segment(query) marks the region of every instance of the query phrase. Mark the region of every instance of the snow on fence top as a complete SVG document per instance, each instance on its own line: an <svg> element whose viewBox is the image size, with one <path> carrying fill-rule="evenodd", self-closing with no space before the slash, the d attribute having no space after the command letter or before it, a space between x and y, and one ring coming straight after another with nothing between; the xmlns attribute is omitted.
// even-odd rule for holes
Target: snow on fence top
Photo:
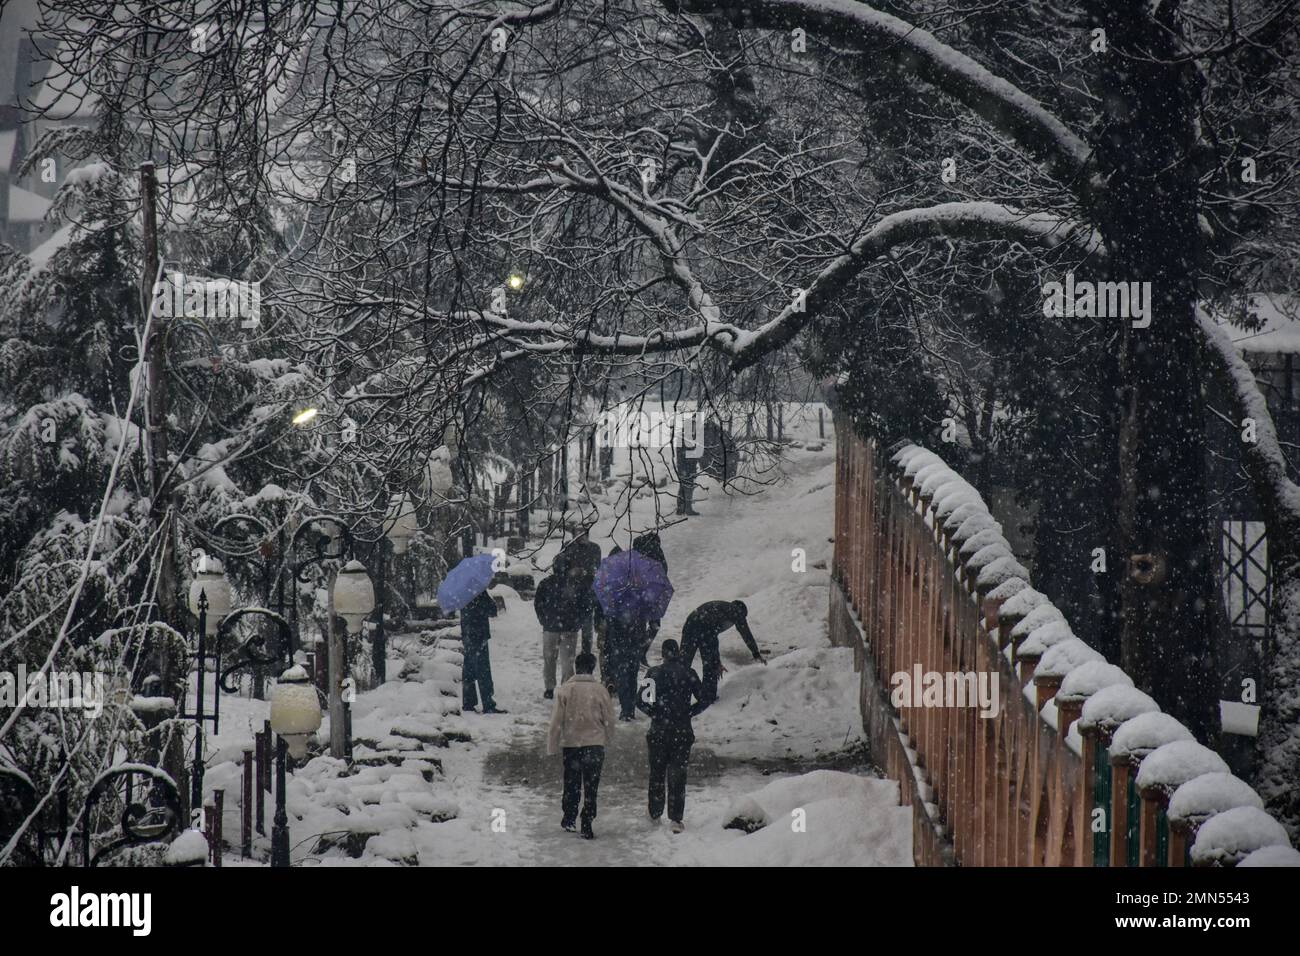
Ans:
<svg viewBox="0 0 1300 956"><path fill-rule="evenodd" d="M961 580L969 586L976 601L994 603L999 630L1007 642L1005 654L1026 681L1026 696L1036 701L1035 688L1050 687L1054 693L1040 709L1040 718L1054 727L1059 717L1058 704L1069 706L1079 715L1068 740L1078 753L1079 732L1093 735L1109 748L1110 763L1139 767L1135 782L1139 792L1168 802L1170 824L1196 831L1191 853L1192 862L1226 865L1300 865L1300 853L1290 847L1284 828L1263 811L1261 799L1249 785L1229 773L1222 757L1197 742L1190 731L1136 687L1129 676L1073 632L1061 611L1031 585L1029 573L1016 559L998 523L978 492L936 454L913 443L898 448L890 458L899 490L915 496L917 513L944 541Z"/></svg>

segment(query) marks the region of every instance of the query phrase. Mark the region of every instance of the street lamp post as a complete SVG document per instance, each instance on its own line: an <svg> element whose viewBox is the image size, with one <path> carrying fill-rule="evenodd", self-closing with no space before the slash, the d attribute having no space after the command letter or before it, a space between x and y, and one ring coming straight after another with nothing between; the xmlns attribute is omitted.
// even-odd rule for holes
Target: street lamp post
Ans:
<svg viewBox="0 0 1300 956"><path fill-rule="evenodd" d="M281 645L287 646L289 627L282 615L265 608L252 607L232 611L231 587L224 575L221 562L204 554L189 593L189 609L197 620L196 700L194 714L181 713L181 717L195 720L196 734L191 776L191 815L202 807L203 782L205 771L205 722L211 720L214 734L219 733L221 690L232 693L238 690L229 680L243 669L275 664L279 659L275 653L268 655L259 653L261 640L256 634L240 645L235 652L236 662L223 670L222 664L224 639L244 617L265 617L277 626ZM205 686L210 637L216 690L212 715L207 714Z"/></svg>
<svg viewBox="0 0 1300 956"><path fill-rule="evenodd" d="M306 745L308 737L320 728L322 720L316 689L301 666L296 665L283 672L271 695L270 721L272 730L277 736L276 753L276 807L273 821L271 863L273 867L290 867L290 847L286 800L286 760L291 754L296 762L306 756Z"/></svg>

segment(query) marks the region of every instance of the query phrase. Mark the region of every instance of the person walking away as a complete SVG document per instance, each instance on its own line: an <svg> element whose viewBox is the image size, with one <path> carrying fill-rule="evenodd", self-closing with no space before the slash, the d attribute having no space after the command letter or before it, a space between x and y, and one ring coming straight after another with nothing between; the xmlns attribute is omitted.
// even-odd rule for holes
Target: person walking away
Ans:
<svg viewBox="0 0 1300 956"><path fill-rule="evenodd" d="M483 714L503 714L507 712L495 705L489 651L490 619L497 614L496 603L486 589L460 610L461 632L463 655L462 684L463 690L463 711L473 711L481 698Z"/></svg>
<svg viewBox="0 0 1300 956"><path fill-rule="evenodd" d="M747 624L747 607L743 601L710 601L700 605L687 617L682 634L681 658L685 667L692 667L697 650L702 660L702 681L706 700L709 704L717 700L717 688L723 669L720 658L719 635L734 626L757 662L767 664Z"/></svg>
<svg viewBox="0 0 1300 956"><path fill-rule="evenodd" d="M557 692L548 734L548 755L563 754L562 828L571 832L579 815L579 800L581 796L581 835L588 840L594 838L592 824L597 814L597 798L606 747L612 742L614 726L613 704L607 691L593 676L597 659L589 652L581 652L575 660L576 674L562 685Z"/></svg>
<svg viewBox="0 0 1300 956"><path fill-rule="evenodd" d="M590 590L602 558L600 546L589 538L590 525L585 525L573 540L556 557L554 569L573 579L582 589ZM594 625L592 613L588 610L582 616L580 627L582 651L592 652ZM594 607L595 601L592 593L590 602Z"/></svg>
<svg viewBox="0 0 1300 956"><path fill-rule="evenodd" d="M571 585L562 574L553 573L539 583L534 600L535 612L543 632L543 663L544 697L551 700L554 695L557 659L560 667L560 683L566 681L573 675L579 623L576 596Z"/></svg>
<svg viewBox="0 0 1300 956"><path fill-rule="evenodd" d="M593 605L593 620L596 638L600 672L602 682L611 695L617 694L617 683L614 671L615 662L610 655L609 622L597 598ZM612 557L622 552L621 547L615 542L610 551L608 557Z"/></svg>
<svg viewBox="0 0 1300 956"><path fill-rule="evenodd" d="M604 639L609 669L609 683L613 684L613 693L617 695L620 707L619 721L631 721L635 719L639 668L652 639L647 622L624 615L607 615L602 612L604 624Z"/></svg>
<svg viewBox="0 0 1300 956"><path fill-rule="evenodd" d="M677 642L667 638L661 646L662 664L651 669L636 700L636 706L651 717L651 725L646 737L649 763L648 812L653 821L658 822L666 806L673 833L682 833L689 754L695 740L691 720L707 706L699 676L682 663Z"/></svg>
<svg viewBox="0 0 1300 956"><path fill-rule="evenodd" d="M644 534L635 539L632 546L633 550L652 560L656 561L663 567L666 578L668 574L667 562L659 534L652 531ZM648 622L648 632L644 635L643 648L639 659L641 663L648 664L645 655L657 634L660 626L660 620L653 620Z"/></svg>

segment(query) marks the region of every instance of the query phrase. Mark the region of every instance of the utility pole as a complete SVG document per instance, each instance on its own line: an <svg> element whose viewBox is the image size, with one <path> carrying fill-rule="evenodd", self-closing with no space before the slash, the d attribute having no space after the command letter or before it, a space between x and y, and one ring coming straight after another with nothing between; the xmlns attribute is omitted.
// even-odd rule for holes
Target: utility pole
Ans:
<svg viewBox="0 0 1300 956"><path fill-rule="evenodd" d="M165 485L170 463L167 430L168 400L166 374L166 318L154 314L154 298L160 260L157 218L157 181L153 161L146 161L140 165L141 212L143 223L143 249L141 277L141 303L144 329L148 329L148 339L142 344L146 351L146 415L148 460L152 501L151 516L159 523L161 543L156 590L158 617L168 627L181 631L178 596L174 518L170 491ZM185 675L181 674L169 641L161 641L154 656L161 683L159 694L179 703L184 686ZM185 763L181 735L173 734L165 752L159 754L159 763L175 780L183 802L189 789L184 785Z"/></svg>

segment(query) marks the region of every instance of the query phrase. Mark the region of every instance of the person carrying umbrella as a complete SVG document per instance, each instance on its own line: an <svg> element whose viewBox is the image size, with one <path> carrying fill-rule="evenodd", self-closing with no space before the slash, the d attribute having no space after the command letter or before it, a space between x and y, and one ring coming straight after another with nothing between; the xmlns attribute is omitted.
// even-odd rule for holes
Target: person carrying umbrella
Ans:
<svg viewBox="0 0 1300 956"><path fill-rule="evenodd" d="M649 669L644 684L644 691L637 697L636 706L651 717L651 725L646 737L649 763L648 812L653 821L658 822L667 804L667 812L674 833L682 833L689 754L695 739L691 722L707 705L700 680L694 672L682 663L677 642L668 638L661 645L662 665Z"/></svg>
<svg viewBox="0 0 1300 956"><path fill-rule="evenodd" d="M688 617L683 628L681 654L684 667L692 667L696 652L700 653L703 666L703 684L706 701L710 704L717 699L717 688L723 669L720 657L719 634L734 626L757 662L767 664L747 623L747 607L743 601L732 601L709 601L697 607Z"/></svg>
<svg viewBox="0 0 1300 956"><path fill-rule="evenodd" d="M447 575L439 587L437 595L440 609L446 613L461 612L463 710L473 710L481 697L484 713L506 713L495 705L488 647L490 636L489 618L496 616L496 606L487 589L494 575L492 554L479 554L464 558Z"/></svg>
<svg viewBox="0 0 1300 956"><path fill-rule="evenodd" d="M481 697L483 714L506 714L506 710L496 706L493 695L494 691L488 643L491 637L489 620L497 614L496 603L485 589L460 611L463 654L462 685L463 691L463 711L473 711Z"/></svg>
<svg viewBox="0 0 1300 956"><path fill-rule="evenodd" d="M599 603L609 670L607 680L611 677L620 703L620 720L635 720L638 669L653 636L653 628L662 617L674 592L661 563L634 550L610 555L602 562L593 586Z"/></svg>

